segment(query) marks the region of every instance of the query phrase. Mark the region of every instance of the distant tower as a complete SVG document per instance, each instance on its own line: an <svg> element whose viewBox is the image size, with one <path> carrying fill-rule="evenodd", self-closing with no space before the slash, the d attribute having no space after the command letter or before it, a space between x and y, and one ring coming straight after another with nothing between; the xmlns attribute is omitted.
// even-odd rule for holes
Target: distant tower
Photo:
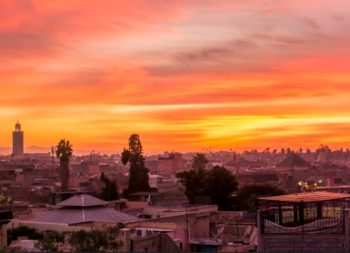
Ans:
<svg viewBox="0 0 350 253"><path fill-rule="evenodd" d="M23 131L21 130L21 126L18 121L15 126L15 130L13 132L13 148L12 155L16 156L18 155L22 155L24 152L24 146L23 135Z"/></svg>

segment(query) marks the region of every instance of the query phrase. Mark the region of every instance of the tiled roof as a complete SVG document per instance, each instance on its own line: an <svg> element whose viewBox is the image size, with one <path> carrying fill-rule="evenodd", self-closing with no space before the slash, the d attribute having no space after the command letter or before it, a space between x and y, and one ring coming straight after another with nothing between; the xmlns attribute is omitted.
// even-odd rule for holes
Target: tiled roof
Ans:
<svg viewBox="0 0 350 253"><path fill-rule="evenodd" d="M113 208L105 207L90 207L88 208L62 208L51 211L47 213L34 218L30 221L39 222L55 223L64 224L76 224L88 222L99 222L120 223L124 223L138 220L138 218L115 210Z"/></svg>
<svg viewBox="0 0 350 253"><path fill-rule="evenodd" d="M72 207L89 207L100 206L104 206L108 204L108 202L106 202L93 196L84 194L85 195L76 195L69 198L57 204L57 206Z"/></svg>

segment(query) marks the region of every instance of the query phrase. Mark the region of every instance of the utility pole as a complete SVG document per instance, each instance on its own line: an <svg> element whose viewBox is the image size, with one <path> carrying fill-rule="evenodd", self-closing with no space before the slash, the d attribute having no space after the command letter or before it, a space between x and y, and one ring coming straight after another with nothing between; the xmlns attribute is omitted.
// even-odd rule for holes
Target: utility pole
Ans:
<svg viewBox="0 0 350 253"><path fill-rule="evenodd" d="M186 235L185 233L186 239L185 248L185 252L190 252L190 245L189 236L190 238L189 233L189 226L188 211L188 207L189 203L187 202L186 202L185 206L185 210L186 226Z"/></svg>

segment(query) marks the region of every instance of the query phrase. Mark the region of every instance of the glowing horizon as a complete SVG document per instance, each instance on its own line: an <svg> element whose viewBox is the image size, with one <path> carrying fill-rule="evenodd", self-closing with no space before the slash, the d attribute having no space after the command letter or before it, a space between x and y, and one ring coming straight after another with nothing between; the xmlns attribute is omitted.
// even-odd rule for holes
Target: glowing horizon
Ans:
<svg viewBox="0 0 350 253"><path fill-rule="evenodd" d="M1 58L0 81L0 116L1 122L0 147L11 147L11 133L17 120L21 122L25 135L25 147L33 145L47 147L54 145L62 138L70 139L75 149L119 153L127 144L129 135L136 133L140 134L146 154L167 151L200 151L209 147L213 150L234 150L274 148L316 148L321 144L326 144L333 148L350 147L350 61L349 34L350 18L346 12L350 7L350 1L313 0L307 1L251 1L177 0L162 1L152 0L137 0L133 1L107 0L103 2L96 0L41 0L5 1L0 2L0 54Z"/></svg>

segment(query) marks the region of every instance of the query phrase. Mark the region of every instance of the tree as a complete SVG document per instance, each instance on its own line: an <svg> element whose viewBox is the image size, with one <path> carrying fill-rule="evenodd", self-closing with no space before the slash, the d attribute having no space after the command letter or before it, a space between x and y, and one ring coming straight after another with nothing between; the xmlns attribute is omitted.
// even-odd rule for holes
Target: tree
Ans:
<svg viewBox="0 0 350 253"><path fill-rule="evenodd" d="M119 249L122 244L120 241L117 241L117 237L119 233L119 229L116 225L116 227L111 227L104 231L95 230L89 231L80 230L72 233L69 240L75 252L98 252L115 251Z"/></svg>
<svg viewBox="0 0 350 253"><path fill-rule="evenodd" d="M211 198L213 204L217 204L219 210L231 210L232 206L231 196L233 192L237 190L238 183L237 183L233 174L222 166L215 166L214 168L208 171L206 178L206 192Z"/></svg>
<svg viewBox="0 0 350 253"><path fill-rule="evenodd" d="M57 146L56 147L56 157L60 159L60 170L61 186L61 190L63 191L67 191L68 189L69 175L69 160L72 155L73 151L72 146L69 141L64 140L66 139L61 139Z"/></svg>
<svg viewBox="0 0 350 253"><path fill-rule="evenodd" d="M19 236L26 236L31 240L38 240L42 238L42 234L37 231L36 229L25 226L19 226L19 227L7 230L7 241L8 245L13 241L17 240Z"/></svg>
<svg viewBox="0 0 350 253"><path fill-rule="evenodd" d="M127 195L128 194L140 191L150 191L149 180L148 172L150 171L145 166L145 160L143 156L143 151L141 141L139 135L133 133L129 138L129 148L123 150L121 158L122 163L125 165L128 163L130 164L129 175L129 182L126 191Z"/></svg>
<svg viewBox="0 0 350 253"><path fill-rule="evenodd" d="M58 250L58 246L61 242L62 245L64 242L64 234L60 233L56 231L51 230L47 230L43 232L42 231L42 236L38 241L36 245L38 247L41 249L46 251L47 252L57 252Z"/></svg>
<svg viewBox="0 0 350 253"><path fill-rule="evenodd" d="M195 197L200 196L208 196L211 198L211 202L218 205L219 210L229 210L231 207L230 199L232 194L237 188L237 183L234 177L231 172L225 169L224 167L216 166L212 169L208 171L204 169L206 164L208 161L204 154L197 153L193 158L192 169L188 171L181 172L176 175L179 180L181 184L185 186L185 193L190 203L194 203Z"/></svg>
<svg viewBox="0 0 350 253"><path fill-rule="evenodd" d="M118 186L117 188L116 180L111 180L102 173L100 177L101 181L104 183L104 187L102 189L101 195L100 195L103 200L107 200L106 201L119 199Z"/></svg>
<svg viewBox="0 0 350 253"><path fill-rule="evenodd" d="M256 211L257 209L257 201L259 197L266 196L272 196L286 194L283 190L271 185L265 184L253 184L251 185L246 185L239 189L236 201L237 206L239 210L252 211Z"/></svg>
<svg viewBox="0 0 350 253"><path fill-rule="evenodd" d="M202 196L206 195L206 176L207 172L205 170L201 169L198 170L192 169L189 171L185 171L177 173L176 176L179 180L181 184L185 187L185 194L190 203L193 204L196 196Z"/></svg>
<svg viewBox="0 0 350 253"><path fill-rule="evenodd" d="M106 238L102 237L100 232L96 230L89 231L79 230L81 231L74 232L71 234L70 241L71 246L73 247L75 251L80 252L99 252L102 247L106 242Z"/></svg>
<svg viewBox="0 0 350 253"><path fill-rule="evenodd" d="M205 169L208 162L207 157L206 159L205 154L201 153L196 153L194 157L193 156L192 167L195 170L203 170Z"/></svg>
<svg viewBox="0 0 350 253"><path fill-rule="evenodd" d="M192 165L192 169L189 171L185 171L177 173L176 176L179 180L182 185L185 186L185 193L190 203L194 203L195 197L198 196L204 196L206 193L206 186L205 181L207 172L205 170L206 164L209 162L203 153L197 153L193 156Z"/></svg>

